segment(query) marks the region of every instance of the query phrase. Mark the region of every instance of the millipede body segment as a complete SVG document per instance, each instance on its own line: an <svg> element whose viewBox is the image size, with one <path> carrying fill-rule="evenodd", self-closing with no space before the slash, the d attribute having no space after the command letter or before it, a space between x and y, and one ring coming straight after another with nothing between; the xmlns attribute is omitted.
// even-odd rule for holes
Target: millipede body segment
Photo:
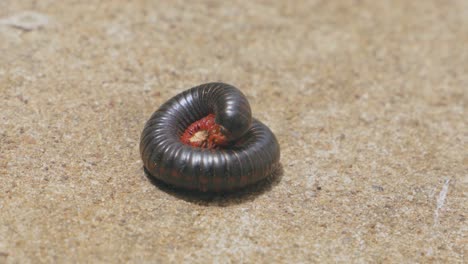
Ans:
<svg viewBox="0 0 468 264"><path fill-rule="evenodd" d="M241 91L233 86L222 83L209 83L194 87L175 96L160 107L147 122L142 132L140 144L140 152L145 168L153 177L175 187L194 190L216 192L226 191L240 188L254 183L269 176L277 167L280 157L280 149L276 138L269 128L259 121L252 118L251 109L247 99Z"/></svg>

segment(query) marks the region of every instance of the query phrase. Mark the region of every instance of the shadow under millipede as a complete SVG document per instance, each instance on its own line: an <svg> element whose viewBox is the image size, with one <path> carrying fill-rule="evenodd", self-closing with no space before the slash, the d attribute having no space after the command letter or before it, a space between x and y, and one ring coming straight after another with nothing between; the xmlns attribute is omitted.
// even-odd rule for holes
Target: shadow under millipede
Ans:
<svg viewBox="0 0 468 264"><path fill-rule="evenodd" d="M179 189L173 186L167 184L151 176L145 168L143 168L145 175L152 184L157 188L173 196L191 203L206 206L217 206L224 207L243 203L248 201L252 201L257 197L266 192L271 190L275 186L279 184L283 175L283 168L280 163L277 168L266 178L256 183L238 190L221 193L204 192Z"/></svg>

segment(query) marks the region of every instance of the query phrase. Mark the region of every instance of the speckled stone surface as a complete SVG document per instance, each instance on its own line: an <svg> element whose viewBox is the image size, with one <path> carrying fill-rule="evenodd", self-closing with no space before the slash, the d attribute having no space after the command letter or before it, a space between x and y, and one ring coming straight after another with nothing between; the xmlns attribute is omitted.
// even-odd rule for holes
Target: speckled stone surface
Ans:
<svg viewBox="0 0 468 264"><path fill-rule="evenodd" d="M6 1L0 3L0 263L95 263L192 262L196 263L349 262L420 262L461 263L467 260L468 165L466 104L468 100L468 1L236 1ZM146 120L159 105L183 90L209 81L223 81L239 87L248 96L255 117L267 124L276 134L282 148L283 173L270 184L223 196L199 196L181 193L153 184L144 174L138 148L140 134Z"/></svg>

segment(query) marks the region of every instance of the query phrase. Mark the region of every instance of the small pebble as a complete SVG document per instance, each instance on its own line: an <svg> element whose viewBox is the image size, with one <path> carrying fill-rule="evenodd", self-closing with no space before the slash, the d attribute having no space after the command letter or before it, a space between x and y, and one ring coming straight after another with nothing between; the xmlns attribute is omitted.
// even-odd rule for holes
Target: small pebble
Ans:
<svg viewBox="0 0 468 264"><path fill-rule="evenodd" d="M384 188L380 186L376 185L372 185L372 188L375 190L380 191L384 191Z"/></svg>
<svg viewBox="0 0 468 264"><path fill-rule="evenodd" d="M25 31L29 31L39 29L43 27L49 23L49 19L46 15L39 13L31 11L24 11L2 19L0 19L0 25L6 25L20 29Z"/></svg>

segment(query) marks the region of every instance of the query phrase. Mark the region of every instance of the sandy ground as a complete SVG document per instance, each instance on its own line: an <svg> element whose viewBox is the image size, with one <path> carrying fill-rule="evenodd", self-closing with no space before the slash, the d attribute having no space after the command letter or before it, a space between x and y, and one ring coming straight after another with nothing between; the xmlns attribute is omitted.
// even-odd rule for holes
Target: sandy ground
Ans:
<svg viewBox="0 0 468 264"><path fill-rule="evenodd" d="M468 1L372 1L104 1L6 1L0 3L0 263L132 263L159 262L229 263L382 262L420 262L461 263L467 260L467 211L468 169L466 113L468 78ZM138 150L140 133L146 120L165 101L187 88L210 81L223 81L239 87L249 98L254 114L274 131L281 145L283 172L270 184L247 189L240 193L218 196L199 196L177 192L152 183L144 174Z"/></svg>

